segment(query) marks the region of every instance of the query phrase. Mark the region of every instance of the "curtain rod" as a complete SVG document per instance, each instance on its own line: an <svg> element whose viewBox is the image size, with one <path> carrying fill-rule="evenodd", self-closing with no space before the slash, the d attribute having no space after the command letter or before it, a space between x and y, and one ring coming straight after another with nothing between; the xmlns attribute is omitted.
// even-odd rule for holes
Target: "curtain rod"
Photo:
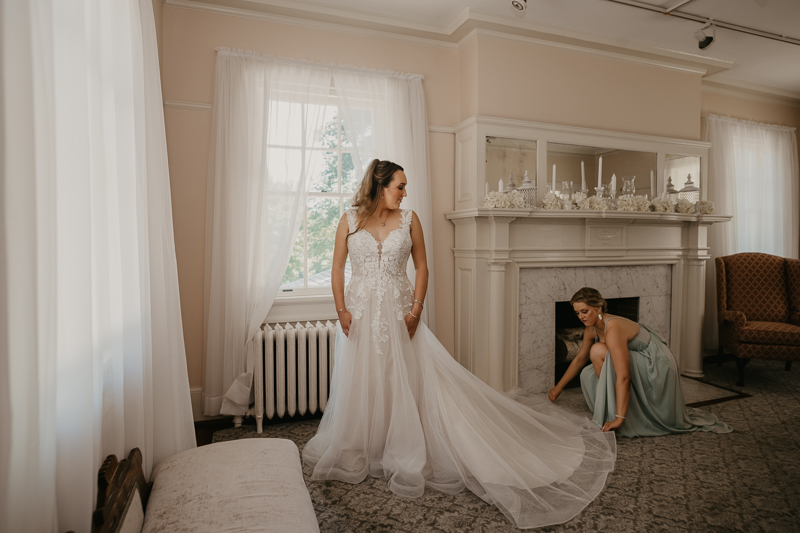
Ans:
<svg viewBox="0 0 800 533"><path fill-rule="evenodd" d="M389 70L385 70L326 62L314 61L284 57L271 54L261 54L255 51L235 49L220 46L214 49L219 53L235 56L247 57L258 60L268 62L278 62L290 64L328 68L335 70L353 72L364 74L369 74L384 77L392 77L407 80L424 79L424 75L411 73L402 73Z"/></svg>

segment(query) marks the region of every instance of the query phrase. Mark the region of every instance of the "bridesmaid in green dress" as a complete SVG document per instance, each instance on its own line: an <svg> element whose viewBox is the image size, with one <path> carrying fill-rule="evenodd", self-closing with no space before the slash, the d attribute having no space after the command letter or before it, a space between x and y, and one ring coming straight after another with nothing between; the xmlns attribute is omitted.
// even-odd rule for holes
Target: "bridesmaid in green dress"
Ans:
<svg viewBox="0 0 800 533"><path fill-rule="evenodd" d="M596 289L584 287L572 297L571 302L578 317L586 327L581 349L558 384L549 391L548 398L554 403L567 384L580 372L583 393L590 410L594 412L593 421L602 427L603 431L616 431L618 435L627 437L650 436L696 431L727 433L733 430L712 414L702 410L685 406L676 360L666 344L653 330L630 320L608 314L606 302ZM588 360L593 364L584 368Z"/></svg>

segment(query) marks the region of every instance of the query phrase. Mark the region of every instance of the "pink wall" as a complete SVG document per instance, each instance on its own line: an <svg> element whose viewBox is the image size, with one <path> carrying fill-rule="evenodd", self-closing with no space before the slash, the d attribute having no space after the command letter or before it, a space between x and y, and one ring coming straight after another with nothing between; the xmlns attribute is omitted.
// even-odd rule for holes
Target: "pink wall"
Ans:
<svg viewBox="0 0 800 533"><path fill-rule="evenodd" d="M737 110L746 110L750 119L782 123L778 118L789 116L791 126L800 123L796 108L747 103L701 92L699 75L596 55L477 35L458 50L441 46L292 25L165 6L154 0L157 24L161 18L163 88L165 101L212 103L215 46L253 50L265 54L423 74L429 125L449 128L474 114L693 139L699 139L701 111L735 115ZM165 109L177 258L190 384L194 388L202 385L206 181L211 112L209 108L187 109L167 105ZM443 215L453 209L455 173L453 133L431 132L430 137L433 219L434 258L437 336L450 351L454 345L453 226Z"/></svg>

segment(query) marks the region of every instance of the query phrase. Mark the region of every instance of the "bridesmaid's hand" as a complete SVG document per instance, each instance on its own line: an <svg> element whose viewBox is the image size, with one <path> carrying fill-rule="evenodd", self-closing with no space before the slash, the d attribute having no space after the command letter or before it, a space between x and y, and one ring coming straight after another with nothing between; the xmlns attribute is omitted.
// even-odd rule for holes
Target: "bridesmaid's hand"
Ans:
<svg viewBox="0 0 800 533"><path fill-rule="evenodd" d="M560 395L563 391L561 390L556 386L556 387L551 388L549 392L548 393L548 398L551 402L555 403L556 400Z"/></svg>
<svg viewBox="0 0 800 533"><path fill-rule="evenodd" d="M624 420L623 418L618 418L618 417L613 420L604 424L602 430L604 432L612 431L618 428L623 424Z"/></svg>
<svg viewBox="0 0 800 533"><path fill-rule="evenodd" d="M346 310L339 313L339 318L341 327L345 335L349 337L349 332L352 320L352 316L350 312Z"/></svg>

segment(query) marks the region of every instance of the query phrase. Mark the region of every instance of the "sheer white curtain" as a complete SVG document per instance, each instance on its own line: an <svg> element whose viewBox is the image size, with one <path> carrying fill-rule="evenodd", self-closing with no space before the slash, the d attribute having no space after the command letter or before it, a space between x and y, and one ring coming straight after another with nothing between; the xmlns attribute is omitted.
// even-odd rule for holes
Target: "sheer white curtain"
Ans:
<svg viewBox="0 0 800 533"><path fill-rule="evenodd" d="M427 117L421 76L390 73L358 72L343 69L334 71L334 83L342 104L342 122L349 139L357 140L353 144L357 155L354 159L357 175L362 176L370 161L375 158L392 160L403 167L408 180L407 197L402 207L416 212L423 228L429 269L429 284L422 318L430 329L435 332L434 316L433 243ZM409 278L414 279L413 263L409 261Z"/></svg>
<svg viewBox="0 0 800 533"><path fill-rule="evenodd" d="M2 191L2 252L0 270L0 531L90 531L98 470L106 454L124 457L134 446L142 449L147 475L158 460L195 445L181 323L155 31L151 0L3 2L2 7Z"/></svg>
<svg viewBox="0 0 800 533"><path fill-rule="evenodd" d="M709 155L708 199L714 202L718 213L734 216L730 223L715 224L708 230L711 260L707 268L706 289L706 318L704 330L705 345L710 348L717 346L716 299L716 278L713 260L717 257L742 252L759 252L797 259L800 233L798 211L798 182L800 178L795 128L758 123L713 115L703 117L703 140L712 143Z"/></svg>
<svg viewBox="0 0 800 533"><path fill-rule="evenodd" d="M217 55L208 188L206 282L207 286L206 359L204 385L204 414L244 415L250 404L253 373L253 338L266 317L277 293L302 219L311 175L320 153L312 148L320 148L325 107L330 95L331 71L325 68L282 61L249 53L220 48Z"/></svg>
<svg viewBox="0 0 800 533"><path fill-rule="evenodd" d="M426 233L429 268L432 272L432 242L426 116L421 77L263 56L220 47L217 58L208 197L206 259L206 347L204 387L204 414L244 415L252 399L253 359L255 351L251 342L274 302L298 233L314 167L321 158L324 111L333 88L341 103L343 126L356 154L354 164L360 176L371 158L392 159L405 168L409 181L409 197L404 207L415 209ZM433 299L431 282L425 308L432 326Z"/></svg>

